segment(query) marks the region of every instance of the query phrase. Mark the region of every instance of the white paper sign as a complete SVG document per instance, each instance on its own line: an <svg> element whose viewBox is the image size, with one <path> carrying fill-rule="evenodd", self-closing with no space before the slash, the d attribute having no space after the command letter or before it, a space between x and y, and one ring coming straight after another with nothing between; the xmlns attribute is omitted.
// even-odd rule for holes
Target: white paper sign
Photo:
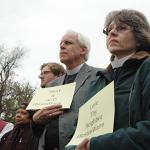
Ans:
<svg viewBox="0 0 150 150"><path fill-rule="evenodd" d="M75 89L76 84L75 82L73 83L67 84L59 86L51 87L47 88L43 88L36 90L35 95L34 94L33 98L26 109L29 110L35 110L44 108L44 107L53 105L57 104L61 104L62 106L62 108L70 108L70 107L73 97Z"/></svg>
<svg viewBox="0 0 150 150"><path fill-rule="evenodd" d="M105 133L109 133L113 132L114 118L114 108L115 110L114 103L114 82L112 82L104 88L94 96L86 103L81 107L79 111L79 115L77 127L74 135L70 142L69 142L67 146L72 145L78 145L83 139L88 138L89 138L105 134Z"/></svg>

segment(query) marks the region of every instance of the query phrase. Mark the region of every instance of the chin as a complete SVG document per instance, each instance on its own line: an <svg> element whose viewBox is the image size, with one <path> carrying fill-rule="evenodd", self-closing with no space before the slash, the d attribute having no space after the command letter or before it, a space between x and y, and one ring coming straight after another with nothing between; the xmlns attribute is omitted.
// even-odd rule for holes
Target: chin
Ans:
<svg viewBox="0 0 150 150"><path fill-rule="evenodd" d="M23 124L22 121L18 122L20 121L16 122L16 126L17 125Z"/></svg>
<svg viewBox="0 0 150 150"><path fill-rule="evenodd" d="M116 48L109 48L109 52L112 54L116 54L116 53L120 52L120 49Z"/></svg>
<svg viewBox="0 0 150 150"><path fill-rule="evenodd" d="M60 59L60 62L64 64L67 62L65 59Z"/></svg>

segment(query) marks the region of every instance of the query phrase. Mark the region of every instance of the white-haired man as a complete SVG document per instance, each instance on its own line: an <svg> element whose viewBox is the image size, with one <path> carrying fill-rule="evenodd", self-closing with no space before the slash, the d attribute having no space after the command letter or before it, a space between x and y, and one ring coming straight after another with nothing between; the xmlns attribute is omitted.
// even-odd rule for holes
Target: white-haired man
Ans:
<svg viewBox="0 0 150 150"><path fill-rule="evenodd" d="M69 110L65 110L62 114L61 106L57 105L48 107L40 110L34 114L33 119L33 127L35 134L40 135L40 130L42 131L43 128L46 127L45 139L44 150L48 150L48 149L52 150L56 149L63 150L65 149L65 146L69 141L73 135L77 124L78 115L79 107L85 103L88 99L86 96L89 91L89 89L93 83L94 84L97 80L100 75L101 77L100 83L101 85L100 89L104 87L106 83L107 82L103 76L102 72L98 69L90 66L85 63L88 59L88 57L90 49L90 43L88 39L83 35L77 32L72 31L68 31L62 38L60 44L60 61L64 64L66 65L66 74L62 76L50 84L49 86L55 86L69 83L76 82L76 87L71 107ZM45 122L48 122L45 127ZM97 72L99 72L98 74L97 76Z"/></svg>

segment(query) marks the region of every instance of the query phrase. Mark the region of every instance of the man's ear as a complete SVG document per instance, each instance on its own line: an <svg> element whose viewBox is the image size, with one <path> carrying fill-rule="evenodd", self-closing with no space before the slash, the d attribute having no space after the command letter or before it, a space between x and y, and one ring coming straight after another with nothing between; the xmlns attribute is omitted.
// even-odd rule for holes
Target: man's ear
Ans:
<svg viewBox="0 0 150 150"><path fill-rule="evenodd" d="M82 48L81 54L85 55L87 53L87 49L84 45Z"/></svg>

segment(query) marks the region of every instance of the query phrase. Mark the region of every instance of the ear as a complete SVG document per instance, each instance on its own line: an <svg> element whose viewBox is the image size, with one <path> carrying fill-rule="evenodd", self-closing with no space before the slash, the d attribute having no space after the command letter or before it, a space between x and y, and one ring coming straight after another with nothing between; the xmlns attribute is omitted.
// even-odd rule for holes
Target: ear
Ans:
<svg viewBox="0 0 150 150"><path fill-rule="evenodd" d="M87 52L87 48L84 46L82 46L81 53L83 55L85 55Z"/></svg>

